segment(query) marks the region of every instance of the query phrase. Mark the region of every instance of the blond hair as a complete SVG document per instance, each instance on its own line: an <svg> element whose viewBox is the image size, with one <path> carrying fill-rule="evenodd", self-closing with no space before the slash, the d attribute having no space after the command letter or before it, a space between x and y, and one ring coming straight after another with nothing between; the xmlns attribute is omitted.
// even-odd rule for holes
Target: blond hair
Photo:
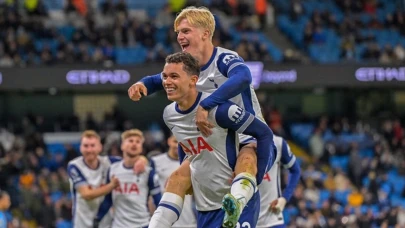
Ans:
<svg viewBox="0 0 405 228"><path fill-rule="evenodd" d="M99 141L101 138L98 133L93 130L87 130L83 132L81 136L82 140L84 138L97 138Z"/></svg>
<svg viewBox="0 0 405 228"><path fill-rule="evenodd" d="M210 38L212 39L215 29L215 20L213 15L209 10L208 8L204 7L199 7L189 6L191 7L184 8L177 16L174 22L174 31L177 32L177 28L180 23L183 19L187 19L188 23L189 23L193 26L206 29L210 32Z"/></svg>
<svg viewBox="0 0 405 228"><path fill-rule="evenodd" d="M129 129L131 130L124 131L121 135L121 140L123 141L128 138L133 136L137 136L141 138L143 141L144 139L143 132L138 129Z"/></svg>

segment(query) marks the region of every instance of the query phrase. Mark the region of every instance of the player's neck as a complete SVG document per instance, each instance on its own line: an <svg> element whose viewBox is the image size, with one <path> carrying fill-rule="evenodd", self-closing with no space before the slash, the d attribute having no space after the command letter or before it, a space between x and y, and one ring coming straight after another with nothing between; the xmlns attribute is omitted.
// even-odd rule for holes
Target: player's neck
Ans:
<svg viewBox="0 0 405 228"><path fill-rule="evenodd" d="M195 102L197 98L198 94L198 91L195 89L193 89L189 91L189 92L182 100L177 102L178 106L181 111L185 111L191 108Z"/></svg>
<svg viewBox="0 0 405 228"><path fill-rule="evenodd" d="M214 46L211 42L210 44L207 44L206 49L205 47L202 57L201 55L202 59L198 61L200 62L200 67L202 67L206 65L209 61L210 60L212 55L214 51Z"/></svg>
<svg viewBox="0 0 405 228"><path fill-rule="evenodd" d="M127 167L133 167L136 162L139 158L140 156L133 157L125 156L123 160L124 166Z"/></svg>
<svg viewBox="0 0 405 228"><path fill-rule="evenodd" d="M177 151L169 150L168 153L169 158L173 159L174 160L178 160L178 152Z"/></svg>
<svg viewBox="0 0 405 228"><path fill-rule="evenodd" d="M99 161L97 157L96 159L92 160L88 160L84 159L85 164L90 168L93 169L97 169L99 165Z"/></svg>

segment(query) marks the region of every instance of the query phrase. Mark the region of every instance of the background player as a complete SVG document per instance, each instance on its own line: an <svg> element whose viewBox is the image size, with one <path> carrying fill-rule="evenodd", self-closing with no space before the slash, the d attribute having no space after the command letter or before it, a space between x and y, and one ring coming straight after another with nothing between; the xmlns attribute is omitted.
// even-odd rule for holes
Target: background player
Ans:
<svg viewBox="0 0 405 228"><path fill-rule="evenodd" d="M73 197L73 206L72 210L73 214L73 226L80 228L92 227L93 220L97 213L99 206L103 199L103 196L112 191L115 187L119 186L119 180L115 177L107 184L105 184L108 169L110 165L120 159L115 157L99 156L99 154L102 150L102 145L100 141L100 136L95 131L89 130L82 132L80 150L82 156L76 158L68 163L68 172L71 190ZM108 216L101 223L105 227L109 227Z"/></svg>
<svg viewBox="0 0 405 228"><path fill-rule="evenodd" d="M115 176L120 179L120 185L107 195L101 205L95 221L94 227L98 227L97 224L109 210L111 206L114 206L114 217L112 227L117 228L142 227L148 227L150 215L147 204L150 195L153 197L153 201L157 206L161 197L159 182L153 166L148 167L146 171L138 175L134 174L133 169L135 162L139 159L142 152L144 139L143 133L137 129L132 129L122 133L121 137L122 141L121 148L123 152L123 160L119 162L112 164L109 170L108 181Z"/></svg>
<svg viewBox="0 0 405 228"><path fill-rule="evenodd" d="M198 60L201 69L196 86L199 91L210 93L198 106L195 118L198 127L204 136L209 136L212 132L210 128L214 125L207 120L208 111L220 104L230 100L262 120L262 116L260 106L251 83L252 80L249 68L244 63L237 53L220 47L214 47L212 40L215 28L215 20L213 14L205 7L198 8L194 7L189 7L182 10L174 22L174 29L178 33L177 40L182 48L183 52L189 53ZM254 138L244 135L240 135L239 141L246 146L241 148L240 152L236 161L235 170L238 174L235 179L242 187L245 185L241 182L252 180L252 185L260 184L266 171L267 159L263 154L256 154L255 149ZM128 90L128 94L131 99L135 101L139 100L142 95L152 94L154 92L163 89L161 73L152 76L144 77L140 82L136 83ZM242 190L235 190L234 193L238 200L238 204L243 208L246 204L249 198ZM171 178L176 178L179 176L175 175Z"/></svg>
<svg viewBox="0 0 405 228"><path fill-rule="evenodd" d="M9 208L11 204L10 197L8 193L0 190L0 228L7 228L8 226L8 221L6 213Z"/></svg>
<svg viewBox="0 0 405 228"><path fill-rule="evenodd" d="M152 157L155 165L156 173L159 177L160 185L163 193L165 191L165 187L168 179L171 174L179 167L178 144L177 140L172 134L167 140L167 142L169 149L167 153L162 154ZM173 224L172 228L193 228L197 227L196 213L192 195L186 195L184 199L184 203L182 211L180 216L176 223Z"/></svg>
<svg viewBox="0 0 405 228"><path fill-rule="evenodd" d="M172 179L169 178L168 186L160 203L151 220L150 227L170 227L180 214L185 190L190 187L192 182L198 215L198 227L236 227L238 220L243 224L256 225L259 209L259 197L254 179L245 179L239 184L238 179L239 174L235 169L236 159L239 147L236 132L248 134L258 139L257 153L267 157L264 162L271 165L273 147L272 143L273 134L266 124L230 101L211 110L210 119L217 124L213 130L215 134L209 137L204 137L193 122L198 104L209 94L203 94L197 91L196 85L200 71L198 63L190 54L184 52L174 54L167 57L165 66L162 74L164 86L169 100L175 101L164 109L164 120L179 142L179 152L183 158L185 153L189 156L173 174L180 177L175 179L179 183L171 184ZM243 188L248 204L249 210L244 210L240 218L240 213L244 207L240 207L238 203L232 204L236 188ZM234 170L236 174L232 186L227 181L232 179ZM191 181L189 173L181 173L191 170ZM190 166L190 169L180 169L185 166ZM236 192L241 195L241 190ZM222 197L224 200L221 206ZM221 210L222 205L225 211ZM227 194L230 190L232 194Z"/></svg>
<svg viewBox="0 0 405 228"><path fill-rule="evenodd" d="M285 227L284 220L282 212L287 202L291 197L299 181L300 175L300 168L293 153L291 151L288 145L284 139L278 136L274 135L273 141L277 149L277 153L274 164L264 178L259 188L261 198L260 202L261 206L259 218L256 228L280 228ZM280 188L281 166L289 170L290 174L288 183L282 194Z"/></svg>

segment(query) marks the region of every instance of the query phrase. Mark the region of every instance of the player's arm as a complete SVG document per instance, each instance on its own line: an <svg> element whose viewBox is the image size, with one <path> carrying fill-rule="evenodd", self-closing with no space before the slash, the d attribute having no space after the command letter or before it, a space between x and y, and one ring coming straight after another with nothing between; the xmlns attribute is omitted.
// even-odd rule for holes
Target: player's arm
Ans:
<svg viewBox="0 0 405 228"><path fill-rule="evenodd" d="M256 176L257 180L257 184L260 184L263 179L263 177L270 167L268 167L270 163L272 165L274 161L274 155L273 151L274 147L273 142L273 133L267 125L250 113L244 110L240 107L233 103L228 101L226 103L219 105L215 112L215 121L220 127L230 129L235 131L239 133L243 133L247 135L253 136L257 141L257 167L258 171Z"/></svg>
<svg viewBox="0 0 405 228"><path fill-rule="evenodd" d="M102 186L101 187L92 189L89 185L86 179L79 169L74 165L69 165L68 167L68 171L69 177L72 181L73 183L73 187L79 192L83 199L87 200L91 200L101 196L103 196L107 194L113 190L113 189L119 185L119 182L117 178L113 178L111 182L106 185Z"/></svg>
<svg viewBox="0 0 405 228"><path fill-rule="evenodd" d="M294 156L285 140L283 140L282 147L282 151L281 162L284 166L285 169L286 167L289 171L290 175L289 174L289 179L286 187L284 191L283 192L283 197L288 201L291 197L295 189L299 182L301 171L299 164L296 161L296 157Z"/></svg>
<svg viewBox="0 0 405 228"><path fill-rule="evenodd" d="M162 196L161 193L159 182L159 178L155 171L155 166L153 161L150 161L151 165L151 172L150 170L148 181L149 195L152 196L154 204L157 207L159 203Z"/></svg>
<svg viewBox="0 0 405 228"><path fill-rule="evenodd" d="M249 87L252 81L252 77L249 69L244 63L243 59L235 54L228 53L224 53L219 56L217 61L217 65L219 70L228 80L223 84L213 93L202 101L199 105L206 110L210 110L215 107L225 102L239 94Z"/></svg>
<svg viewBox="0 0 405 228"><path fill-rule="evenodd" d="M292 195L299 181L300 177L300 173L301 171L299 166L294 155L291 151L288 145L284 139L282 141L282 145L281 158L280 160L284 167L285 168L289 169L289 173L290 173L288 182L286 187L283 192L282 196L272 202L270 206L270 211L277 214L283 211L286 204L288 202Z"/></svg>
<svg viewBox="0 0 405 228"><path fill-rule="evenodd" d="M113 205L112 196L112 191L105 196L105 197L98 210L96 217L93 222L93 228L98 228L99 223L108 212L112 206ZM107 183L110 183L110 170L108 170L107 179Z"/></svg>
<svg viewBox="0 0 405 228"><path fill-rule="evenodd" d="M146 96L155 92L163 89L161 75L159 72L159 74L148 76L143 77L139 82L137 82L131 86L128 90L128 95L132 100L137 101L143 96Z"/></svg>

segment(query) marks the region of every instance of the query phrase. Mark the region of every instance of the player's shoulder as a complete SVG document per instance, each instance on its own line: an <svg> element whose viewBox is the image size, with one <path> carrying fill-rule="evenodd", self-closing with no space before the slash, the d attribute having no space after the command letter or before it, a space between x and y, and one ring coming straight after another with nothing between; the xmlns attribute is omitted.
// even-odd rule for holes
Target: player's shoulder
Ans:
<svg viewBox="0 0 405 228"><path fill-rule="evenodd" d="M165 154L167 153L161 153L163 154L159 154L151 157L150 159L154 162L156 163L154 164L159 163L166 160L167 155Z"/></svg>
<svg viewBox="0 0 405 228"><path fill-rule="evenodd" d="M110 173L112 170L116 170L122 167L123 163L123 160L119 160L121 161L118 161L114 163L113 162L110 166Z"/></svg>
<svg viewBox="0 0 405 228"><path fill-rule="evenodd" d="M175 104L177 103L173 102L171 103L165 107L163 113L163 117L166 118L173 114L174 112L175 114Z"/></svg>
<svg viewBox="0 0 405 228"><path fill-rule="evenodd" d="M68 162L68 167L74 166L79 167L80 167L80 164L82 164L83 156L81 156L74 158L74 159Z"/></svg>
<svg viewBox="0 0 405 228"><path fill-rule="evenodd" d="M217 47L217 56L220 57L218 56L223 56L227 54L229 54L239 56L237 52L224 48L220 47Z"/></svg>

